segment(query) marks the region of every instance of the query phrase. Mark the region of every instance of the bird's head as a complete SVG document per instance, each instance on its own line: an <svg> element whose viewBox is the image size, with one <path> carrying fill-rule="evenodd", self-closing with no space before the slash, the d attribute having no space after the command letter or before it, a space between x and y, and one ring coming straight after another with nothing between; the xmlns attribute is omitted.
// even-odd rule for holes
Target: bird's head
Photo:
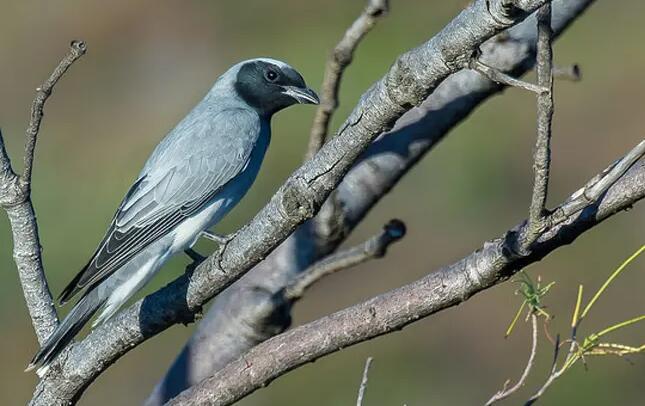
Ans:
<svg viewBox="0 0 645 406"><path fill-rule="evenodd" d="M301 74L284 62L266 58L259 58L243 62L235 66L234 88L239 97L261 114L268 117L281 110L294 104L319 104L319 99L316 93L307 86Z"/></svg>

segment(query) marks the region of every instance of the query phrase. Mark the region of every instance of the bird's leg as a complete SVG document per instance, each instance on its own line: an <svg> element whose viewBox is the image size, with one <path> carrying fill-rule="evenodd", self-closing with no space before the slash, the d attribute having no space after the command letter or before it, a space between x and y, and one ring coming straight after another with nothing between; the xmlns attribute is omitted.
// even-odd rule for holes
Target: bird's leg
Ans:
<svg viewBox="0 0 645 406"><path fill-rule="evenodd" d="M217 243L218 247L217 251L214 255L216 256L218 260L219 268L222 269L221 263L222 255L226 247L231 240L236 237L240 230L234 232L226 235L221 235L213 233L207 230L203 230L201 234L204 238L208 239Z"/></svg>
<svg viewBox="0 0 645 406"><path fill-rule="evenodd" d="M188 248L184 250L185 254L189 256L195 263L199 263L203 262L206 258L191 248Z"/></svg>

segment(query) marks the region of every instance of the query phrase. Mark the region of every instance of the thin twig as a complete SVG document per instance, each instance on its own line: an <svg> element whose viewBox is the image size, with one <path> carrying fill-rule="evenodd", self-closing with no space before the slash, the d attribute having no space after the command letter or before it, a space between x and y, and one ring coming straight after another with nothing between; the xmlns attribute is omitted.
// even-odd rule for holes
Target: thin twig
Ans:
<svg viewBox="0 0 645 406"><path fill-rule="evenodd" d="M327 137L331 118L339 103L338 98L340 83L345 69L351 63L354 52L362 39L374 26L378 18L386 14L389 9L389 0L368 0L367 6L346 32L341 40L336 46L328 59L321 88L320 103L314 117L310 135L309 144L305 160L309 160L323 145Z"/></svg>
<svg viewBox="0 0 645 406"><path fill-rule="evenodd" d="M505 73L482 62L478 59L474 57L468 62L468 68L473 70L483 75L492 81L500 84L523 89L540 95L549 92L549 88L538 85L515 78Z"/></svg>
<svg viewBox="0 0 645 406"><path fill-rule="evenodd" d="M368 381L368 376L371 365L373 359L372 357L368 357L365 364L361 382L359 389L356 406L362 406L364 396Z"/></svg>
<svg viewBox="0 0 645 406"><path fill-rule="evenodd" d="M389 245L401 239L405 235L406 231L405 224L399 220L392 220L386 224L381 232L360 245L339 252L331 255L321 260L310 267L301 274L288 286L280 293L286 300L293 301L300 299L303 295L306 289L325 276L357 265L374 258L379 258L384 256Z"/></svg>
<svg viewBox="0 0 645 406"><path fill-rule="evenodd" d="M553 367L549 376L546 381L543 385L534 395L529 398L525 404L525 406L529 406L535 403L555 381L566 371L566 367L567 363L574 355L576 346L576 341L571 341L570 348L563 366L559 369L557 369L557 364L553 364ZM557 358L557 352L556 355Z"/></svg>
<svg viewBox="0 0 645 406"><path fill-rule="evenodd" d="M582 299L583 290L583 286L580 284L578 291L577 297L573 313L571 327L571 337L568 341L570 342L569 350L562 367L558 369L557 361L561 344L559 335L557 336L554 348L554 356L551 370L547 379L537 392L526 401L525 406L529 406L536 402L545 392L567 369L570 360L574 357L577 346L577 332L580 320L579 316Z"/></svg>
<svg viewBox="0 0 645 406"><path fill-rule="evenodd" d="M526 243L523 249L528 248L538 237L544 228L544 218L548 189L551 155L550 147L552 132L552 120L554 109L553 97L552 54L551 6L549 2L537 11L538 34L537 47L537 73L538 85L549 90L539 95L537 101L538 116L537 123L537 136L534 154L534 182L528 222Z"/></svg>
<svg viewBox="0 0 645 406"><path fill-rule="evenodd" d="M573 64L565 66L555 66L553 69L553 75L554 79L558 79L567 80L575 82L582 80L582 73L579 64Z"/></svg>
<svg viewBox="0 0 645 406"><path fill-rule="evenodd" d="M31 181L36 141L42 120L43 116L43 111L45 103L51 94L53 89L56 84L74 62L86 53L86 44L82 41L76 40L71 42L68 54L63 58L47 80L40 87L36 89L36 95L31 108L30 121L26 131L26 138L24 162L24 171L21 180L25 184L30 185Z"/></svg>
<svg viewBox="0 0 645 406"><path fill-rule="evenodd" d="M506 383L503 389L495 394L486 404L487 406L506 398L517 391L524 385L529 374L533 366L537 349L537 333L538 329L537 324L537 314L534 312L531 313L532 335L532 341L529 359L525 368L519 380L513 387L506 389Z"/></svg>

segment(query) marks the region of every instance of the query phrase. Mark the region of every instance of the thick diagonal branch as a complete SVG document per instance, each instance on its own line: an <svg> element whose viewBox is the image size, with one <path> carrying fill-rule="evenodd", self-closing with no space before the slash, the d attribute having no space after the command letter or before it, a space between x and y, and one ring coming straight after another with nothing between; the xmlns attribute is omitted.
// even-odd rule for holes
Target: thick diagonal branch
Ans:
<svg viewBox="0 0 645 406"><path fill-rule="evenodd" d="M69 53L63 58L43 85L39 87L31 109L31 118L26 131L26 142L24 160L24 171L22 175L17 175L12 168L9 157L4 146L2 135L0 133L0 205L7 213L11 227L13 240L13 256L17 267L23 293L27 306L39 343L43 342L54 329L58 321L51 294L49 290L43 268L40 242L35 214L30 195L32 173L36 142L42 120L44 106L55 85L73 63L85 53L85 44L80 41L73 41Z"/></svg>
<svg viewBox="0 0 645 406"><path fill-rule="evenodd" d="M530 247L530 252L523 256L517 256L511 248L520 239L525 238L526 221L498 238L487 242L479 249L456 263L438 270L417 281L326 317L286 332L260 344L238 359L169 402L170 405L228 405L244 397L291 370L346 347L398 330L420 319L468 300L473 295L506 280L521 269L540 260L554 250L571 242L587 230L620 211L630 208L637 202L645 197L645 159L641 159L621 178L606 191L600 201L594 202L543 234Z"/></svg>
<svg viewBox="0 0 645 406"><path fill-rule="evenodd" d="M361 100L336 136L324 145L318 153L294 172L268 203L255 217L226 247L219 260L213 256L196 268L192 275L184 275L157 292L136 303L105 324L97 328L84 340L72 348L68 357L50 368L57 374L50 374L39 384L34 404L52 404L76 399L85 387L108 366L140 343L177 323L192 321L204 304L258 263L305 221L313 217L356 160L380 134L390 129L406 111L422 102L445 78L459 70L463 63L483 42L522 20L548 0L477 0L467 7L446 27L429 41L399 57L385 76L371 87Z"/></svg>

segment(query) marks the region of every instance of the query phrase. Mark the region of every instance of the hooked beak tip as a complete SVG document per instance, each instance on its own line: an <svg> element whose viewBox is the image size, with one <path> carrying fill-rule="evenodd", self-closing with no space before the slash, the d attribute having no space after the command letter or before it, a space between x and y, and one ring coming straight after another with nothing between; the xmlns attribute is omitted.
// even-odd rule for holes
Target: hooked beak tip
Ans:
<svg viewBox="0 0 645 406"><path fill-rule="evenodd" d="M301 88L293 86L289 86L285 88L283 93L293 98L297 102L301 104L312 104L317 105L321 102L318 96L312 89L305 87L306 88Z"/></svg>

